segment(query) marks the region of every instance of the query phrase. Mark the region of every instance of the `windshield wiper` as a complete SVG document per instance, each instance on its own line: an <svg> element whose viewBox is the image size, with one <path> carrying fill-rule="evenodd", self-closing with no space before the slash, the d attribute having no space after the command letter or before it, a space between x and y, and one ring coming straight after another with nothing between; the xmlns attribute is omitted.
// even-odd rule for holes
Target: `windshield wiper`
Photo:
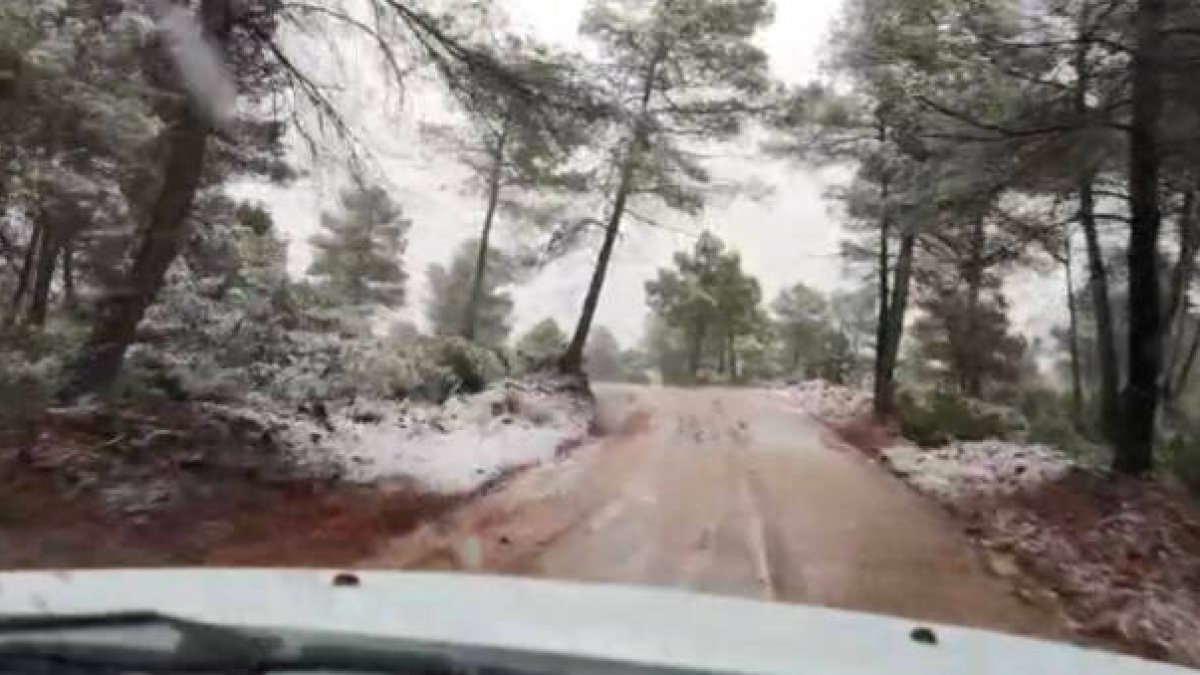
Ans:
<svg viewBox="0 0 1200 675"><path fill-rule="evenodd" d="M368 673L523 675L559 673L646 675L677 675L691 671L619 662L593 657L425 642L415 640L344 634L231 627L186 620L149 611L77 616L0 617L0 674L7 673L184 673L249 673L334 671Z"/></svg>
<svg viewBox="0 0 1200 675"><path fill-rule="evenodd" d="M191 621L152 612L121 612L93 615L70 615L8 616L0 617L0 664L7 668L18 663L30 666L56 664L83 672L263 672L261 667L279 653L284 644L283 640L267 634Z"/></svg>

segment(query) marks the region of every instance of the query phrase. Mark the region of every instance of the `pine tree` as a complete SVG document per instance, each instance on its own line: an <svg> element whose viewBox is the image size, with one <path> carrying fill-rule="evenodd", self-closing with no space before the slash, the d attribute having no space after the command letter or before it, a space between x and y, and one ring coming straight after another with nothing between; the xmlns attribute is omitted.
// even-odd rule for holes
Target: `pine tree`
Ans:
<svg viewBox="0 0 1200 675"><path fill-rule="evenodd" d="M102 46L111 46L133 58L110 72L115 76L95 90L102 94L133 92L133 101L142 97L157 119L146 125L131 117L112 124L105 113L118 108L95 96L93 106L64 118L98 131L117 149L125 149L139 161L95 162L100 174L118 173L126 203L118 211L120 223L137 236L96 259L128 263L110 275L98 298L90 336L72 364L58 398L65 402L108 391L119 373L138 326L166 283L168 274L189 236L198 199L234 173L284 179L291 175L282 160L285 123L314 151L318 146L316 135L328 128L353 147L353 130L331 97L331 88L297 66L300 61L276 35L283 24L311 34L336 24L370 40L377 49L388 80L402 85L408 71L400 67L398 51L411 47L417 60L431 65L451 92L475 89L506 92L525 107L537 109L576 105L577 97L508 69L451 16L441 16L403 0L370 0L366 20L326 3L289 3L206 0L169 4L153 18L146 2L67 1L43 4L51 11L72 14L59 20L37 20L33 24L52 27L90 27ZM30 255L31 267L51 271L56 249L65 253L63 268L73 268L74 243L44 228L48 234L27 247L46 251ZM0 106L8 105L3 93L15 87L7 41L0 41ZM354 294L396 304L403 293L380 286L372 293L349 288ZM154 138L150 147L127 143L113 130L146 132ZM38 306L45 282L29 275L19 284L23 296L30 288ZM382 267L367 272L393 287L404 279ZM23 9L11 12L7 4L0 12L0 25ZM90 55L105 52L75 39ZM126 29L135 33L127 39L110 39ZM15 72L24 73L32 62L21 62Z"/></svg>
<svg viewBox="0 0 1200 675"><path fill-rule="evenodd" d="M801 282L781 291L772 304L778 334L782 344L784 356L782 365L789 374L798 372L818 359L822 349L829 317L829 303L820 293Z"/></svg>
<svg viewBox="0 0 1200 675"><path fill-rule="evenodd" d="M625 364L619 342L609 329L603 326L598 326L595 330L585 352L585 371L592 380L612 382L623 381L627 376Z"/></svg>
<svg viewBox="0 0 1200 675"><path fill-rule="evenodd" d="M261 205L243 204L238 207L236 214L237 223L236 244L238 262L237 271L240 282L249 288L267 291L277 289L287 281L288 242L279 236L278 228L269 212Z"/></svg>
<svg viewBox="0 0 1200 675"><path fill-rule="evenodd" d="M728 251L718 238L707 232L700 236L690 252L676 253L673 268L660 270L657 278L646 284L647 301L652 311L670 327L679 331L686 345L687 360L686 373L693 380L704 366L712 366L718 374L738 378L739 340L760 333L767 325L761 306L761 290L757 281L742 271L740 257L737 253Z"/></svg>
<svg viewBox="0 0 1200 675"><path fill-rule="evenodd" d="M592 0L585 14L581 32L598 44L611 89L603 93L616 121L617 144L609 153L616 178L606 219L605 235L575 331L561 365L566 371L578 371L622 223L633 202L649 200L692 214L704 207L703 187L709 180L708 172L686 144L687 140L724 139L736 134L752 108L746 102L764 94L768 85L766 55L752 42L756 34L773 19L772 5L766 0L656 0L652 3L630 0Z"/></svg>
<svg viewBox="0 0 1200 675"><path fill-rule="evenodd" d="M921 313L913 325L913 332L923 364L947 386L966 396L988 398L1016 384L1021 374L1021 366L1026 347L1025 339L1012 332L1007 315L1008 305L1000 289L999 279L989 276L979 294L973 297L971 291L962 284L956 271L944 269L924 270L919 274L917 306Z"/></svg>
<svg viewBox="0 0 1200 675"><path fill-rule="evenodd" d="M427 125L424 134L452 152L456 160L471 171L471 186L483 196L484 208L472 278L459 320L459 335L473 340L479 328L490 271L490 252L496 223L503 211L524 215L529 211L528 200L544 206L553 191L576 191L586 186L586 175L566 169L586 139L600 111L589 105L581 88L578 107L530 107L508 88L457 90L457 98L468 117L466 125ZM568 58L545 47L511 35L503 35L494 55L504 68L544 87L572 90L577 68Z"/></svg>
<svg viewBox="0 0 1200 675"><path fill-rule="evenodd" d="M528 372L542 370L552 367L561 356L567 345L566 335L555 320L548 318L535 325L518 340L515 346L516 355L523 369Z"/></svg>
<svg viewBox="0 0 1200 675"><path fill-rule="evenodd" d="M480 240L469 240L458 247L448 269L440 264L430 265L427 274L430 292L426 315L435 334L445 336L460 335L462 327L462 318L471 304L477 274ZM511 328L513 305L512 297L501 289L516 280L514 263L503 251L493 248L487 254L488 273L479 289L475 303L473 339L480 344L494 347L502 345L507 341Z"/></svg>
<svg viewBox="0 0 1200 675"><path fill-rule="evenodd" d="M408 277L402 265L407 233L412 223L402 217L402 211L382 188L360 184L342 192L340 200L340 213L321 215L322 232L312 237L309 242L314 248L314 259L307 273L320 279L327 292L355 306L374 304L390 307L402 306L406 299L405 283Z"/></svg>

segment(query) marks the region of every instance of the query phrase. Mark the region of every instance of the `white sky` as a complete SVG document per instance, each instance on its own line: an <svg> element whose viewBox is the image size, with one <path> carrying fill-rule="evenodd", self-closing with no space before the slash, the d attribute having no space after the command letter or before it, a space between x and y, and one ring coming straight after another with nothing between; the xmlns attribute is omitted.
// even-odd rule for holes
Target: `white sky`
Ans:
<svg viewBox="0 0 1200 675"><path fill-rule="evenodd" d="M380 85L373 52L342 54L341 70L356 85L345 95L364 141L375 149L389 187L413 222L406 265L410 275L410 301L404 315L422 324L425 295L425 270L430 263L448 261L457 243L476 234L482 218L482 199L464 188L464 172L435 149L422 143L417 131L422 122L440 121L445 110L437 95L407 93L402 110L396 112L396 97ZM851 284L837 256L841 229L821 197L827 186L822 177L795 165L762 157L751 143L731 144L724 155L709 164L716 178L756 179L774 188L770 197L742 197L711 204L700 218L676 217L670 225L694 233L710 228L741 253L745 268L761 280L767 302L782 288L799 280L827 291ZM639 339L645 318L644 283L670 262L672 252L691 245L690 236L627 222L624 236L618 245L598 313L598 324L610 327L624 346L631 346ZM803 82L818 76L822 48L831 22L840 9L840 0L776 0L777 21L759 40L770 56L775 77L790 82ZM558 263L515 292L517 333L549 315L569 331L577 318L596 252L586 248ZM246 187L241 194L266 201L290 241L291 269L302 274L310 257L305 242L316 229L320 212L333 206L340 183L338 177L321 172L286 188ZM544 40L569 48L577 45L576 28L586 0L505 0L516 22ZM1042 333L1057 315L1062 303L1043 293L1021 290L1015 305L1016 323ZM315 50L303 56L314 61L330 57ZM1040 288L1045 282L1026 280L1030 289Z"/></svg>

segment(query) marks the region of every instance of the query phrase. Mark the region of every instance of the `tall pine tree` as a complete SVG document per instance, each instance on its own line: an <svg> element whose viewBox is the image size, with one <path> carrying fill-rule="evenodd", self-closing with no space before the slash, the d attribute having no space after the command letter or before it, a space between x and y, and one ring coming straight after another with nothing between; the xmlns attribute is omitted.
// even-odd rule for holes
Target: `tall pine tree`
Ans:
<svg viewBox="0 0 1200 675"><path fill-rule="evenodd" d="M382 188L360 183L341 193L339 214L322 213L321 226L323 231L310 239L315 255L307 273L318 278L328 294L355 306L374 305L397 308L405 303L407 274L402 265L407 233L412 222L402 217L402 211Z"/></svg>
<svg viewBox="0 0 1200 675"><path fill-rule="evenodd" d="M572 339L560 366L567 371L579 370L621 226L633 203L648 200L690 213L698 212L704 205L703 187L709 182L709 173L686 143L728 138L738 133L751 108L747 103L766 92L768 85L767 56L753 41L758 32L773 20L773 7L769 0L592 0L583 19L582 33L598 44L608 89L601 93L614 115L616 144L609 151L615 178L605 222L605 235Z"/></svg>

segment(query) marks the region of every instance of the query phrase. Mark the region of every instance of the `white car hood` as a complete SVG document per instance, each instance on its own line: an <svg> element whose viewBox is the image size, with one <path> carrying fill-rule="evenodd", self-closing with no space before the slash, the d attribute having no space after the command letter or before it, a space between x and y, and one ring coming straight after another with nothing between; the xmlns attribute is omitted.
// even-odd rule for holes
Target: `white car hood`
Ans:
<svg viewBox="0 0 1200 675"><path fill-rule="evenodd" d="M358 586L334 586L335 571L174 569L69 572L25 572L0 574L0 615L88 614L121 611L152 611L204 622L257 628L329 631L477 647L556 653L652 665L745 673L877 673L921 675L1083 673L1099 675L1197 672L1074 646L987 632L823 608L753 601L666 590L449 574L357 571ZM937 644L914 642L910 633L920 625L933 629Z"/></svg>

